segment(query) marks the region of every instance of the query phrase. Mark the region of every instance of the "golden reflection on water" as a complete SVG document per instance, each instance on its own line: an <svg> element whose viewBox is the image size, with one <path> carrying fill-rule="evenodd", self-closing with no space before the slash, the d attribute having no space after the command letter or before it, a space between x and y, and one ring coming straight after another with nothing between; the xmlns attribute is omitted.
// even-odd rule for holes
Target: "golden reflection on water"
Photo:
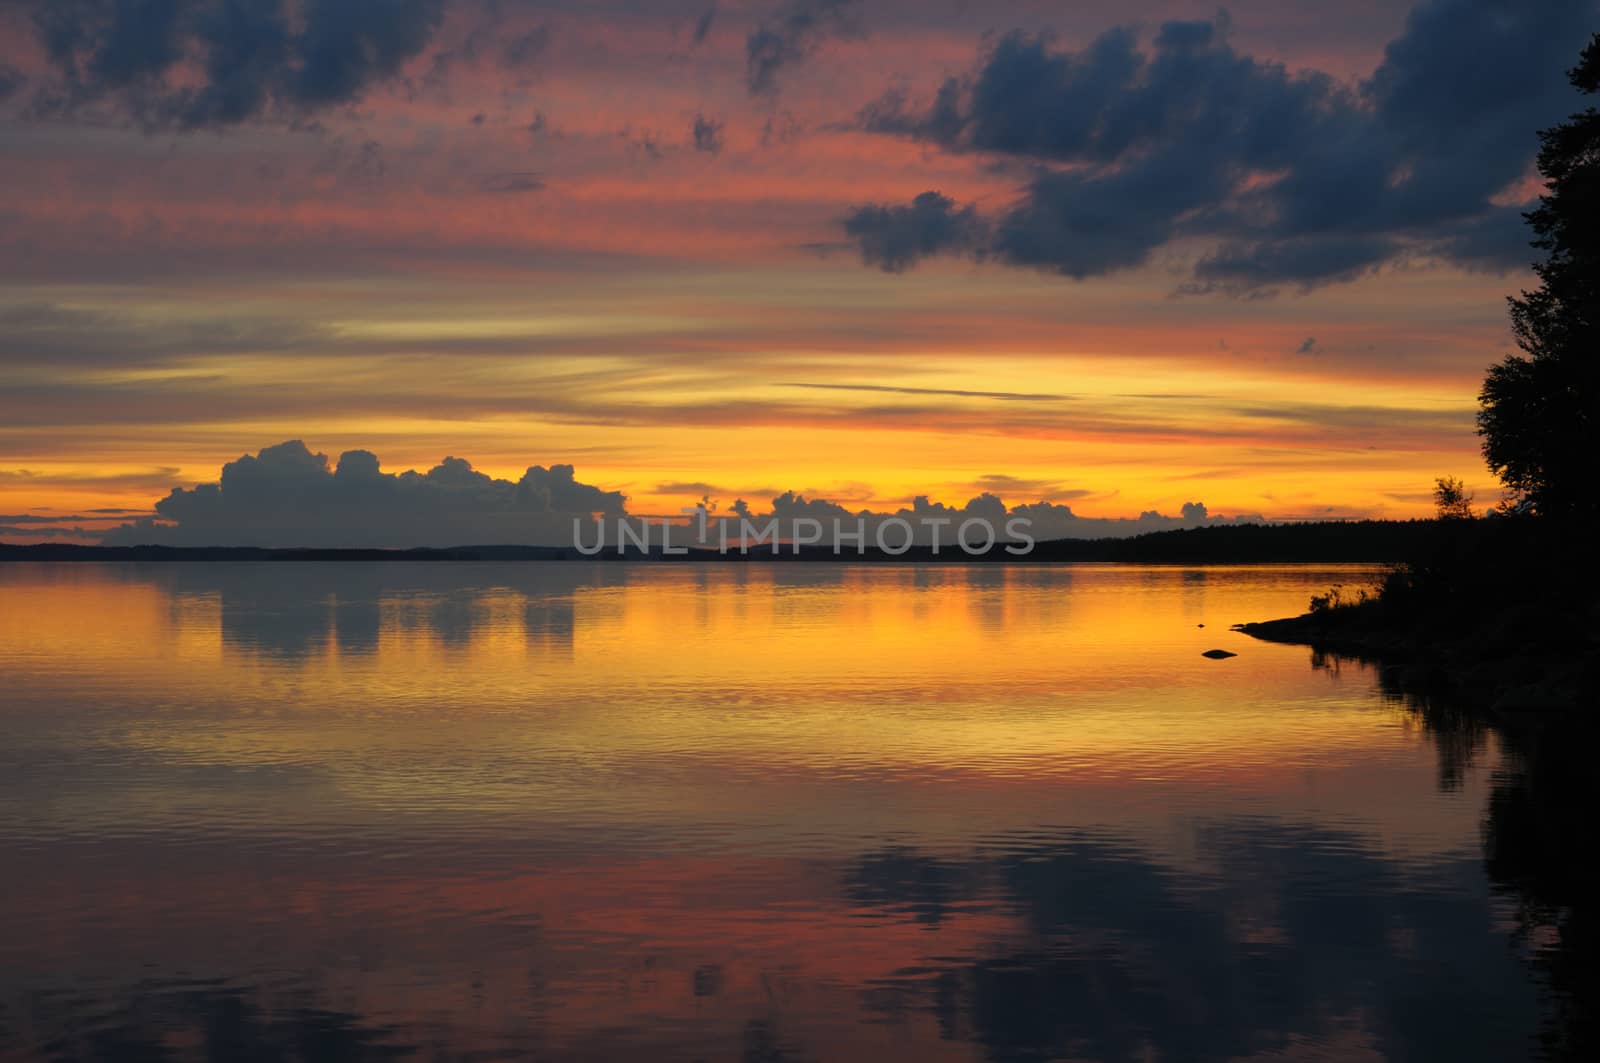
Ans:
<svg viewBox="0 0 1600 1063"><path fill-rule="evenodd" d="M1477 769L1442 791L1436 753L1407 710L1383 697L1366 669L1313 670L1306 650L1251 642L1228 625L1299 611L1313 590L1372 578L1362 569L1073 567L194 564L166 566L16 566L0 569L0 673L6 678L0 856L28 876L14 903L7 994L89 978L104 986L99 1019L14 1005L13 1041L89 1036L99 1022L215 1058L204 1017L220 1006L245 1009L257 1040L306 1035L298 1007L347 1017L332 1036L349 1059L398 1045L581 1056L870 1058L911 1041L922 1058L1036 1057L1101 1043L1086 1014L1043 1023L993 1012L992 979L1051 999L1131 977L1110 1003L1145 1056L1183 1059L1182 1013L1238 1051L1358 1058L1393 1031L1367 1013L1388 978L1416 977L1418 948L1439 947L1423 897L1442 890L1457 925L1448 950L1505 998L1485 1014L1503 1041L1530 995L1503 959L1503 914L1485 897L1475 851L1485 783ZM1346 962L1358 950L1350 985L1308 980L1294 1009L1223 1015L1208 978L1251 996L1309 964ZM1304 919L1349 920L1347 878L1367 917L1325 939ZM130 978L170 994L129 1020ZM1220 663L1199 656L1216 645L1240 654Z"/></svg>

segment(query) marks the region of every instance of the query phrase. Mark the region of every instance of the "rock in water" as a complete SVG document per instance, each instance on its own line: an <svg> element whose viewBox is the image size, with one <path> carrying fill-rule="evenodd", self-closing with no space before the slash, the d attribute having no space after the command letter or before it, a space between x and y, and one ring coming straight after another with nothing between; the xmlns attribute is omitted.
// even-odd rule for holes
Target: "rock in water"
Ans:
<svg viewBox="0 0 1600 1063"><path fill-rule="evenodd" d="M1205 652L1201 655L1207 658L1220 660L1237 656L1237 654L1221 649L1212 649Z"/></svg>

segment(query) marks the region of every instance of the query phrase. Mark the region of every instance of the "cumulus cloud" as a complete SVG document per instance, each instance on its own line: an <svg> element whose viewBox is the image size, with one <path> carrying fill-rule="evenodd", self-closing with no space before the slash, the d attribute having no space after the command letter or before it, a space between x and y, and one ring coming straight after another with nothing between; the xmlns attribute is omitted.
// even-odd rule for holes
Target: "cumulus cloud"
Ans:
<svg viewBox="0 0 1600 1063"><path fill-rule="evenodd" d="M573 516L596 514L616 517L625 514L625 496L577 481L572 465L530 466L518 481L493 478L476 470L464 459L448 457L426 472L384 473L375 454L362 450L344 452L332 468L327 456L294 439L225 464L219 482L175 489L155 505L155 518L128 523L106 534L107 545L156 543L191 546L228 545L347 547L442 546L499 543L570 545Z"/></svg>
<svg viewBox="0 0 1600 1063"><path fill-rule="evenodd" d="M293 116L359 100L371 86L396 77L406 62L423 52L439 28L446 0L145 0L23 0L57 83L39 94L38 105L44 112L69 113L85 105L111 99L147 126L187 128L230 125L276 111Z"/></svg>
<svg viewBox="0 0 1600 1063"><path fill-rule="evenodd" d="M825 543L831 543L835 526L848 535L861 531L869 549L882 539L895 548L904 543L955 545L965 521L985 521L1000 540L1029 536L1039 541L1076 538L1119 538L1159 531L1214 526L1268 523L1263 514L1211 515L1203 502L1185 502L1176 516L1148 510L1135 518L1096 518L1077 515L1069 505L1048 501L1009 505L993 491L984 491L958 506L933 501L926 495L915 496L910 506L890 511L854 510L822 498L785 492L773 498L769 508L762 512L742 498L730 505L729 514L707 522L706 542L750 542L766 534L770 524L776 537L786 541L817 532L808 521L821 523ZM967 539L976 546L984 535L975 525ZM999 485L1018 482L999 475L984 478ZM846 540L846 550L854 549L854 540Z"/></svg>
<svg viewBox="0 0 1600 1063"><path fill-rule="evenodd" d="M777 91L777 75L783 68L795 65L811 55L829 38L854 36L860 33L857 17L860 0L788 0L776 12L748 35L746 41L746 81L749 91L756 95L771 95Z"/></svg>
<svg viewBox="0 0 1600 1063"><path fill-rule="evenodd" d="M293 439L224 464L217 482L174 488L154 506L154 513L112 528L60 530L62 523L109 521L113 516L32 517L0 515L10 534L63 534L100 539L106 545L317 547L439 547L499 544L573 546L575 519L584 523L583 544L593 546L595 534L587 518L597 517L607 526L607 542L615 545L619 519L641 530L640 517L628 514L625 495L578 481L572 465L530 466L517 481L490 477L461 458L447 457L427 471L383 472L377 455L365 450L345 451L335 462ZM1149 510L1136 518L1079 517L1068 505L1050 501L1009 506L996 491L984 490L957 507L917 495L910 506L892 510L853 509L835 501L794 491L776 492L764 510L740 497L719 514L709 497L719 489L706 482L684 481L659 485L657 491L686 491L699 497L709 541L739 542L746 519L788 541L809 527L864 529L869 547L886 523L910 524L915 542L953 544L963 521L986 519L1003 539L1009 521L1026 520L1025 531L1035 539L1119 537L1177 528L1264 522L1262 515L1213 516L1201 502L1185 503L1176 517ZM981 480L999 490L1039 484L994 474ZM661 529L656 525L639 533L659 545ZM906 540L903 526L887 533L894 545ZM672 541L693 541L681 524ZM1085 493L1052 489L1054 497L1078 497Z"/></svg>
<svg viewBox="0 0 1600 1063"><path fill-rule="evenodd" d="M853 515L848 509L833 502L817 498L809 499L790 490L772 499L771 514L784 519L804 518L829 519L844 519Z"/></svg>
<svg viewBox="0 0 1600 1063"><path fill-rule="evenodd" d="M894 92L862 110L861 127L1026 166L1031 174L1014 201L985 218L932 192L906 206L864 206L843 222L868 263L892 272L933 254L974 255L1081 279L1139 265L1182 237L1204 239L1213 249L1198 260L1188 289L1251 292L1284 284L1305 287L1352 278L1402 256L1433 257L1475 269L1523 266L1531 257L1514 211L1495 198L1528 174L1538 143L1535 133L1575 107L1564 76L1594 25L1594 0L1427 0L1415 8L1371 77L1357 85L1242 54L1229 42L1227 20L1164 23L1147 41L1131 28L1114 29L1073 51L1046 34L1012 33L996 39L969 74L947 79L925 105Z"/></svg>

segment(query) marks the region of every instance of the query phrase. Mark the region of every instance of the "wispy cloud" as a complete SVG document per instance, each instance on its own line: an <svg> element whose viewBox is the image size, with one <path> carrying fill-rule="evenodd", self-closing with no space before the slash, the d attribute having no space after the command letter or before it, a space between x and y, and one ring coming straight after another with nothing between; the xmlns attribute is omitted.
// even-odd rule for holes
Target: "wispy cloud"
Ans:
<svg viewBox="0 0 1600 1063"><path fill-rule="evenodd" d="M928 388L908 386L812 382L785 382L782 386L796 388L820 390L899 394L925 396L944 396L968 398L984 398L1011 401L1038 401L1047 402L1072 400L1075 396L1062 394L1009 392L959 389Z"/></svg>
<svg viewBox="0 0 1600 1063"><path fill-rule="evenodd" d="M800 62L814 53L827 38L855 36L861 33L858 17L861 0L787 0L772 15L748 35L746 42L746 83L751 94L770 95L776 92L779 72Z"/></svg>
<svg viewBox="0 0 1600 1063"><path fill-rule="evenodd" d="M482 179L480 186L485 192L504 193L513 193L539 191L546 187L542 174L536 171L512 171L489 175Z"/></svg>

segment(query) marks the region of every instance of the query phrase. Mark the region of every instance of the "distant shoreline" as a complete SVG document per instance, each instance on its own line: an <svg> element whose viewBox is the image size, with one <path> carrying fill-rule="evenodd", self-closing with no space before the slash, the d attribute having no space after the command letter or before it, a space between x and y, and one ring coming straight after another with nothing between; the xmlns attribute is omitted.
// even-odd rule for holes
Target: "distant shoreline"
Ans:
<svg viewBox="0 0 1600 1063"><path fill-rule="evenodd" d="M776 555L768 545L754 547L747 553L695 549L668 555L659 549L615 551L586 556L573 547L486 545L409 549L127 546L115 547L58 543L23 545L0 544L0 562L484 562L565 561L682 564L726 563L965 564L1021 565L1078 562L1261 564L1282 563L1392 563L1408 556L1434 526L1433 520L1400 521L1314 522L1272 525L1235 525L1166 531L1119 539L1066 539L1042 541L1026 554L1012 554L999 542L983 553L969 553L949 544L937 551L920 545L896 554L871 548L861 553L804 546L797 554L787 543Z"/></svg>

